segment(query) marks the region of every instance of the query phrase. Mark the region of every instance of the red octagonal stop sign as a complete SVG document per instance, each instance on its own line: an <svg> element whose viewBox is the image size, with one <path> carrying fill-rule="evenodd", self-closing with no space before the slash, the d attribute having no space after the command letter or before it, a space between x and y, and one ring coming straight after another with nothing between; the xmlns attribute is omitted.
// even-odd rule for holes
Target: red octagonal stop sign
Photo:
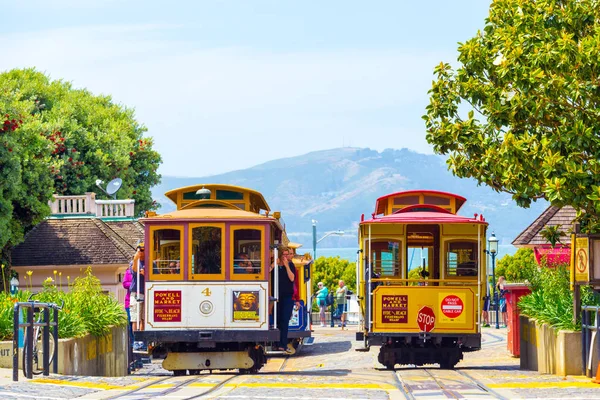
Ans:
<svg viewBox="0 0 600 400"><path fill-rule="evenodd" d="M421 331L425 332L429 332L433 330L435 325L435 316L434 312L432 308L428 306L423 306L419 311L417 317L417 322L419 327Z"/></svg>

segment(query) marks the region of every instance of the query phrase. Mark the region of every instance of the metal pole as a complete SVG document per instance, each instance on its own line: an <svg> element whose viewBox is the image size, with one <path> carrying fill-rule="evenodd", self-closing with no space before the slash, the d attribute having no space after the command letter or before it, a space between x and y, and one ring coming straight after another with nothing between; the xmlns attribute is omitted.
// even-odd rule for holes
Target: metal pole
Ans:
<svg viewBox="0 0 600 400"><path fill-rule="evenodd" d="M316 221L313 221L313 257L316 264L317 253L316 255L317 241L317 234Z"/></svg>
<svg viewBox="0 0 600 400"><path fill-rule="evenodd" d="M586 346L587 342L587 312L584 306L581 315L582 337L582 350L581 348L582 354L582 374L587 376L587 350Z"/></svg>
<svg viewBox="0 0 600 400"><path fill-rule="evenodd" d="M494 299L496 310L496 324L495 328L499 330L499 308L498 295L495 280L495 252L491 252L492 261L493 277L493 287Z"/></svg>
<svg viewBox="0 0 600 400"><path fill-rule="evenodd" d="M279 300L279 276L278 269L279 271L278 258L278 250L276 247L274 250L274 269L275 267L274 274L274 295L275 299L274 306L274 329L277 329L278 302Z"/></svg>
<svg viewBox="0 0 600 400"><path fill-rule="evenodd" d="M482 284L481 279L481 272L482 268L481 257L481 225L478 225L478 239L477 244L478 242L477 253L477 274L478 278L477 301L477 317L476 319L477 323L478 331L481 332L481 285ZM486 269L487 271L487 264Z"/></svg>
<svg viewBox="0 0 600 400"><path fill-rule="evenodd" d="M141 313L140 311L141 307L139 299L140 297L140 262L139 257L137 261L136 288L136 297L137 307L136 311L137 315L137 331L141 331ZM151 267L150 265L149 270Z"/></svg>
<svg viewBox="0 0 600 400"><path fill-rule="evenodd" d="M600 339L598 336L600 333L600 323L598 311L598 307L594 309L595 321L595 330L596 334L595 338L596 344L596 350L600 349ZM596 371L594 371L594 365L592 362L591 369L591 376L593 377L598 372L597 369L598 365L596 363ZM592 351L592 349L589 350Z"/></svg>
<svg viewBox="0 0 600 400"><path fill-rule="evenodd" d="M43 320L44 324L43 328L43 342L42 346L43 352L43 376L49 376L49 355L50 351L49 346L50 345L49 340L50 319L49 308L45 307L43 310Z"/></svg>
<svg viewBox="0 0 600 400"><path fill-rule="evenodd" d="M33 333L33 324L34 304L32 303L27 312L27 335L27 340L24 344L27 349L27 356L24 361L26 365L26 379L32 379L33 377L32 371L33 365L33 340L34 342Z"/></svg>
<svg viewBox="0 0 600 400"><path fill-rule="evenodd" d="M19 348L18 346L20 326L19 325L19 316L20 310L18 302L14 307L13 322L13 377L13 381L18 381L18 362Z"/></svg>
<svg viewBox="0 0 600 400"><path fill-rule="evenodd" d="M58 316L58 308L53 308L54 318L53 332L54 338L54 349L53 368L53 372L54 374L58 374L59 351L58 350L59 346L58 325L59 321Z"/></svg>
<svg viewBox="0 0 600 400"><path fill-rule="evenodd" d="M333 301L330 307L330 317L331 322L330 323L330 327L332 327L332 329L335 325L334 324L334 313L335 301ZM333 298L333 292L332 290L331 295Z"/></svg>
<svg viewBox="0 0 600 400"><path fill-rule="evenodd" d="M368 235L368 252L366 258L368 261L367 293L366 292L367 299L367 330L371 331L370 330L372 325L372 303L373 299L372 294L372 284L371 280L373 275L373 271L374 265L372 258L372 237L371 224L369 224Z"/></svg>

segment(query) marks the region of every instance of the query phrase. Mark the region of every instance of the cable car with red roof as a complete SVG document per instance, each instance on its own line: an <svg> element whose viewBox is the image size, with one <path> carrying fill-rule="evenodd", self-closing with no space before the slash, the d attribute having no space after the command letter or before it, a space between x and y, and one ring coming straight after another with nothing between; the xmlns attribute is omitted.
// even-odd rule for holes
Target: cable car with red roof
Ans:
<svg viewBox="0 0 600 400"><path fill-rule="evenodd" d="M195 374L202 370L224 370L237 369L241 372L256 372L263 366L270 353L269 349L279 341L280 328L272 316L277 314L278 267L271 274L270 268L280 246L286 246L288 242L280 212L272 212L261 193L250 189L229 185L208 184L184 187L167 192L166 196L176 204L177 210L160 215L150 211L142 220L145 227L145 310L142 318L145 322L144 330L134 332L135 340L145 342L153 356L164 359L163 367L176 375ZM289 331L290 346L286 354L292 353L302 339L311 335L306 306L310 285L310 270L311 262L296 265L295 293L296 307L290 320Z"/></svg>
<svg viewBox="0 0 600 400"><path fill-rule="evenodd" d="M375 210L370 219L361 218L359 226L359 248L357 264L357 279L361 314L359 330L356 339L364 342L366 351L373 345L381 346L377 361L390 370L398 364L410 365L439 364L441 368L453 368L463 357L463 353L481 349L481 324L480 319L485 291L486 268L485 243L487 224L483 216L475 214L472 218L456 214L467 199L451 193L427 190L412 190L388 194L377 199Z"/></svg>

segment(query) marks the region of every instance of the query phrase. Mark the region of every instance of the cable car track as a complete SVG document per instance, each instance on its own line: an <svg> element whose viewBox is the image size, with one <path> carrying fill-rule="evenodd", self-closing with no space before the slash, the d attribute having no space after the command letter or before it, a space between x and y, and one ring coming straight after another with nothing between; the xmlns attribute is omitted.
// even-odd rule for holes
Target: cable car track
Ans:
<svg viewBox="0 0 600 400"><path fill-rule="evenodd" d="M181 377L169 376L165 377L145 383L138 387L110 397L105 398L105 400L130 399L135 398L136 400L143 399L161 398L185 388L195 383L205 380L204 378L215 375L213 374L202 374L202 375L179 381L177 378L181 379ZM214 384L214 386L200 393L187 397L182 397L181 400L193 400L201 398L215 392L234 380L234 379L248 376L248 374L236 374L220 382ZM143 392L147 389L152 389L152 386L163 384L170 384L169 380L176 380L172 387L168 387L161 391L151 392ZM286 357L283 362L278 368L277 373L284 372L290 357Z"/></svg>
<svg viewBox="0 0 600 400"><path fill-rule="evenodd" d="M494 391L466 372L458 370L447 370L429 369L425 368L412 370L408 369L395 371L394 378L397 383L396 385L407 400L417 400L423 398L431 398L432 392L439 391L441 396L447 398L462 399L476 397L482 399L488 398L495 399L506 400L506 398ZM461 377L467 379L458 379L446 376L439 376L440 370L445 374L457 374ZM462 387L452 388L453 384L467 385L467 388ZM413 371L422 371L424 374L415 375L410 373ZM427 384L433 382L437 388L432 388ZM414 387L419 385L426 386L415 389ZM427 377L427 381L422 379ZM477 389L477 393L472 392Z"/></svg>

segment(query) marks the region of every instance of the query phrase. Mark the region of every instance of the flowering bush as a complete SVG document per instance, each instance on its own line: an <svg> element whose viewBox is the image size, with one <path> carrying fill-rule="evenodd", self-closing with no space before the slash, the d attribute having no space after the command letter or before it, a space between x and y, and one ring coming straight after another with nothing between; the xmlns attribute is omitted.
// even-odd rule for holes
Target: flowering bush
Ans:
<svg viewBox="0 0 600 400"><path fill-rule="evenodd" d="M62 277L58 276L58 287L57 283L57 274L55 270L55 278L49 277L44 282L42 291L34 297L37 301L55 303L60 306L64 300L64 307L59 313L59 338L79 337L89 333L99 337L107 334L111 326L124 326L128 322L123 306L111 296L103 293L99 279L92 274L92 268L88 267L83 277L78 277L71 283L68 277L67 282L68 292L62 291ZM4 292L0 292L0 340L12 339L13 333L13 315L14 303L27 300L31 292L26 290L18 292L16 296L12 296Z"/></svg>

